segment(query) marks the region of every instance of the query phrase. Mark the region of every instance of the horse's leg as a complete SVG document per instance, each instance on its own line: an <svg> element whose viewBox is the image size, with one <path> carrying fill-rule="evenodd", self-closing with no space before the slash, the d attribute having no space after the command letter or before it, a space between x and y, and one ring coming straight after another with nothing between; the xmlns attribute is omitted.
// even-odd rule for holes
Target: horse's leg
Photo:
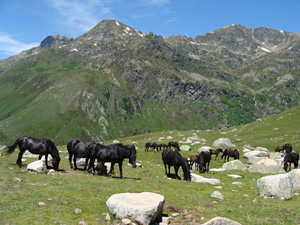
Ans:
<svg viewBox="0 0 300 225"><path fill-rule="evenodd" d="M123 178L122 169L122 162L117 163L119 164L120 176L121 180Z"/></svg>
<svg viewBox="0 0 300 225"><path fill-rule="evenodd" d="M112 177L112 172L114 169L114 164L116 163L112 162L111 161L111 165L109 173L109 177Z"/></svg>
<svg viewBox="0 0 300 225"><path fill-rule="evenodd" d="M84 165L84 170L86 170L89 159L89 157L86 157L85 166Z"/></svg>
<svg viewBox="0 0 300 225"><path fill-rule="evenodd" d="M72 157L73 155L69 153L69 158L70 168L73 169L72 161ZM75 156L74 155L74 157L75 157Z"/></svg>
<svg viewBox="0 0 300 225"><path fill-rule="evenodd" d="M48 168L48 154L46 152L45 157L45 163L47 170Z"/></svg>
<svg viewBox="0 0 300 225"><path fill-rule="evenodd" d="M88 170L89 173L91 173L91 169L92 167L94 172L95 170L94 164L95 158L91 157L90 160Z"/></svg>
<svg viewBox="0 0 300 225"><path fill-rule="evenodd" d="M74 165L74 170L77 170L77 162L76 164L77 158L75 154L74 155L73 161Z"/></svg>
<svg viewBox="0 0 300 225"><path fill-rule="evenodd" d="M19 152L17 161L16 162L18 166L19 164L19 168L20 167L24 166L22 164L22 156L24 153L26 149L21 149L20 147L20 152Z"/></svg>
<svg viewBox="0 0 300 225"><path fill-rule="evenodd" d="M215 159L216 160L218 156L218 154L217 152Z"/></svg>
<svg viewBox="0 0 300 225"><path fill-rule="evenodd" d="M165 163L164 162L165 170L165 174L167 177L167 167Z"/></svg>
<svg viewBox="0 0 300 225"><path fill-rule="evenodd" d="M210 162L208 162L207 165L207 171L209 171L209 166Z"/></svg>
<svg viewBox="0 0 300 225"><path fill-rule="evenodd" d="M180 179L178 180L182 179L178 176L178 173L179 167L175 166L174 167L176 179Z"/></svg>

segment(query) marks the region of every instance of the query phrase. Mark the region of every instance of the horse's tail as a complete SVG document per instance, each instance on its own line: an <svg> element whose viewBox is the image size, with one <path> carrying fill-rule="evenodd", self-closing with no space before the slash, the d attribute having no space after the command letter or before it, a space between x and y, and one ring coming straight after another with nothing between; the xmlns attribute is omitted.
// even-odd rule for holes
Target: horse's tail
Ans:
<svg viewBox="0 0 300 225"><path fill-rule="evenodd" d="M14 144L10 146L7 146L7 150L6 153L8 154L12 154L15 150L18 145L20 138L18 138Z"/></svg>

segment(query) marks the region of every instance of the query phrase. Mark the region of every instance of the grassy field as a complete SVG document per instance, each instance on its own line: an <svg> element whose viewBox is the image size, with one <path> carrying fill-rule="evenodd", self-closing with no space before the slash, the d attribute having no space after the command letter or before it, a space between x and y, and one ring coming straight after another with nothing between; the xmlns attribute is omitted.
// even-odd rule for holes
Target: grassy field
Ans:
<svg viewBox="0 0 300 225"><path fill-rule="evenodd" d="M149 141L156 141L161 137L173 136L175 141L180 141L187 137L197 134L201 138L206 139L206 143L191 146L192 150L188 152L180 152L185 157L195 154L202 145L212 146L213 141L222 137L229 137L238 150L242 150L245 143L254 147L262 146L273 152L276 145L282 145L286 142L290 142L295 150L299 152L300 119L299 106L283 113L263 119L259 122L221 130L214 130L209 132L183 131L165 131L118 139L125 144L130 144L134 142L137 147L137 162L141 163L143 167L133 168L127 165L128 159L124 162L123 171L124 179L118 179L119 171L117 166L113 178L91 175L82 170L75 171L70 169L66 146L59 146L61 159L60 169L64 170L53 175L30 173L23 168L19 168L16 164L18 150L10 156L4 154L0 158L0 224L78 224L83 220L90 224L115 224L121 221L112 216L110 221L105 221L105 213L109 213L105 203L110 196L117 193L126 193L153 192L163 195L166 201L165 206L173 206L179 209L179 216L170 219L171 224L201 224L216 216L226 217L242 224L299 224L300 218L300 195L295 195L291 200L283 201L276 199L259 197L256 187L256 180L266 175L237 171L215 172L208 172L202 175L207 178L216 178L221 180L222 189L216 189L214 185L170 179L165 176L163 163L161 157L161 152L144 152L144 144ZM224 195L225 200L217 200L210 197L211 193L218 190ZM219 168L223 166L223 161L213 159L209 168ZM228 177L228 174L242 175L242 178L236 179ZM171 217L172 213L165 209L163 215ZM25 165L35 160L26 157ZM83 211L75 215L74 208L78 208ZM234 181L239 181L243 185L233 185ZM246 159L241 158L242 162L246 163ZM178 175L182 176L181 168ZM112 140L103 143L110 144ZM167 139L161 143L167 143ZM0 152L5 153L4 148ZM14 178L20 178L19 182ZM39 205L41 201L45 205Z"/></svg>

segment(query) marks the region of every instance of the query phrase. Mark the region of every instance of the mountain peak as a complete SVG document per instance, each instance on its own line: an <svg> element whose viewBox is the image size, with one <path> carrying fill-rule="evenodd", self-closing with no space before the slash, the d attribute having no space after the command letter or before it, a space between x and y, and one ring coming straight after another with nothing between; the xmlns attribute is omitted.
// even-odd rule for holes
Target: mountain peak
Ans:
<svg viewBox="0 0 300 225"><path fill-rule="evenodd" d="M56 36L48 36L41 42L40 47L43 48L48 48L57 47L59 45L65 45L72 41L73 39L74 38L69 38L64 36L58 35L54 35Z"/></svg>

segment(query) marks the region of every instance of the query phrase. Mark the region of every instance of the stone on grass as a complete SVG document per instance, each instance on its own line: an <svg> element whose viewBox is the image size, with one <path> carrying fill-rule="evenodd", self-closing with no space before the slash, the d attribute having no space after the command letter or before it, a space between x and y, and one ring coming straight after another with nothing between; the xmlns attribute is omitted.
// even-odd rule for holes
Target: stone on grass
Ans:
<svg viewBox="0 0 300 225"><path fill-rule="evenodd" d="M280 159L280 160L284 158L284 154L279 152L271 152L268 154L270 154L269 158L275 160Z"/></svg>
<svg viewBox="0 0 300 225"><path fill-rule="evenodd" d="M247 165L248 164L254 164L263 159L268 159L268 157L260 157L250 156L252 157L248 157Z"/></svg>
<svg viewBox="0 0 300 225"><path fill-rule="evenodd" d="M243 177L239 175L229 174L226 176L237 179L237 178L241 178Z"/></svg>
<svg viewBox="0 0 300 225"><path fill-rule="evenodd" d="M292 170L289 174L291 178L293 184L293 188L294 192L296 190L300 190L300 169L296 169Z"/></svg>
<svg viewBox="0 0 300 225"><path fill-rule="evenodd" d="M216 217L203 224L204 225L241 225L241 224L232 220L226 218L220 217Z"/></svg>
<svg viewBox="0 0 300 225"><path fill-rule="evenodd" d="M27 170L40 173L45 173L47 170L46 166L44 161L40 160L36 161L35 161L27 165Z"/></svg>
<svg viewBox="0 0 300 225"><path fill-rule="evenodd" d="M234 160L223 164L222 168L228 170L236 170L243 171L247 170L247 167L239 160Z"/></svg>
<svg viewBox="0 0 300 225"><path fill-rule="evenodd" d="M261 147L256 147L255 150L268 152L269 150L267 148Z"/></svg>
<svg viewBox="0 0 300 225"><path fill-rule="evenodd" d="M224 200L224 197L222 193L218 191L213 192L210 196L211 197L219 199Z"/></svg>
<svg viewBox="0 0 300 225"><path fill-rule="evenodd" d="M267 154L268 153L264 151L260 151L254 150L256 151L251 151L243 154L243 157L247 158L252 157L265 157Z"/></svg>
<svg viewBox="0 0 300 225"><path fill-rule="evenodd" d="M191 173L191 181L199 183L206 183L214 185L222 183L220 181L220 179L213 179L202 177L204 176L197 175L193 173Z"/></svg>
<svg viewBox="0 0 300 225"><path fill-rule="evenodd" d="M208 171L213 172L222 172L226 171L226 169L220 168L213 168Z"/></svg>
<svg viewBox="0 0 300 225"><path fill-rule="evenodd" d="M197 141L201 141L201 139L198 135L194 135L194 136L189 137L188 136L187 141L192 141L190 142Z"/></svg>
<svg viewBox="0 0 300 225"><path fill-rule="evenodd" d="M281 166L275 161L272 159L266 158L268 159L263 159L252 165L248 168L248 171L252 173L272 174L284 173L286 173L285 172Z"/></svg>
<svg viewBox="0 0 300 225"><path fill-rule="evenodd" d="M114 194L107 200L106 204L110 212L118 218L122 219L127 218L140 224L149 224L153 223L156 219L160 218L162 214L165 201L164 196L157 194L149 192L144 192L142 193L130 193Z"/></svg>
<svg viewBox="0 0 300 225"><path fill-rule="evenodd" d="M210 149L213 149L211 147L207 146L203 146L198 149L198 153L203 152L210 151Z"/></svg>
<svg viewBox="0 0 300 225"><path fill-rule="evenodd" d="M293 195L294 191L293 190L293 185L291 177L289 174L279 174L277 175L272 175L263 177L257 180L257 188L258 192L261 196L272 197L278 198L282 200L291 199Z"/></svg>
<svg viewBox="0 0 300 225"><path fill-rule="evenodd" d="M180 150L183 151L191 151L191 147L187 145L182 145L181 147L180 145Z"/></svg>
<svg viewBox="0 0 300 225"><path fill-rule="evenodd" d="M235 147L232 143L230 139L228 138L220 138L218 139L213 142L213 146L215 147L224 148L230 148Z"/></svg>

